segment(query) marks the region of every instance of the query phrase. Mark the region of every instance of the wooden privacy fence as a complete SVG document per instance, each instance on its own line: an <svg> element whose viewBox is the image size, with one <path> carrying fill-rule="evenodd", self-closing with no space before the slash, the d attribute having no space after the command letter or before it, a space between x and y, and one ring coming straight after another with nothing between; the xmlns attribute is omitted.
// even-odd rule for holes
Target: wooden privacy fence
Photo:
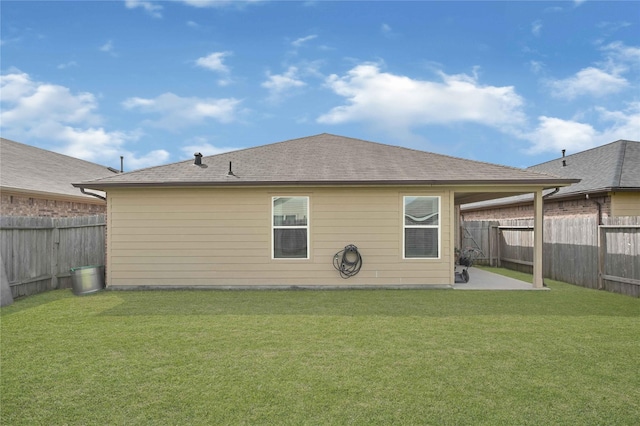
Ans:
<svg viewBox="0 0 640 426"><path fill-rule="evenodd" d="M106 224L104 215L64 218L30 217L0 217L0 252L13 298L31 295L51 289L72 287L71 268L84 266L105 265L105 236Z"/></svg>
<svg viewBox="0 0 640 426"><path fill-rule="evenodd" d="M598 288L633 296L640 297L640 217L604 218L604 225L599 225L596 217L584 216L582 217L557 217L545 218L543 233L543 273L546 277L590 288ZM531 273L533 258L533 220L502 220L498 221L472 221L463 223L461 247L478 247L485 255L477 262Z"/></svg>
<svg viewBox="0 0 640 426"><path fill-rule="evenodd" d="M613 225L599 225L598 242L598 289L605 289L640 297L640 225L619 224Z"/></svg>

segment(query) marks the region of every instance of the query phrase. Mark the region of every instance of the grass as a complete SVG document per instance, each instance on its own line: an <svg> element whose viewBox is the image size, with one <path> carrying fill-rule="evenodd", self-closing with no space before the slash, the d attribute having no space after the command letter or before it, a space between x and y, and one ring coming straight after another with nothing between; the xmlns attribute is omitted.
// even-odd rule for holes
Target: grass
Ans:
<svg viewBox="0 0 640 426"><path fill-rule="evenodd" d="M436 290L251 291L193 291L103 292L78 298L68 290L54 291L17 301L1 311L0 423L13 425L104 424L315 424L396 424L573 425L580 424L635 425L640 417L640 300L548 281L551 292L495 292Z"/></svg>

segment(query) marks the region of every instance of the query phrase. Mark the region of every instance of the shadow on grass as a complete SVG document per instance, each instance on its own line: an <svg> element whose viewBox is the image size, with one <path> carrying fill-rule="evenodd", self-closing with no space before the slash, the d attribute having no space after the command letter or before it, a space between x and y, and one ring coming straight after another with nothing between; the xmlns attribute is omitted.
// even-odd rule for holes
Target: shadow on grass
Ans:
<svg viewBox="0 0 640 426"><path fill-rule="evenodd" d="M1 310L3 316L39 307L51 303L68 303L70 308L82 307L82 311L102 316L178 316L201 315L205 316L224 315L259 316L277 315L284 316L344 316L435 317L486 316L607 316L640 317L640 299L558 283L550 283L552 291L544 292L518 291L495 291L406 290L175 290L123 291L104 291L90 295L76 296L69 290L52 291L20 300ZM106 309L98 309L98 304Z"/></svg>
<svg viewBox="0 0 640 426"><path fill-rule="evenodd" d="M123 302L100 315L122 316L141 315L246 315L250 316L269 315L337 316L446 317L495 315L518 316L640 316L640 300L627 298L612 294L586 290L578 292L457 292L445 290L370 290L306 291L191 291L142 291L117 293Z"/></svg>
<svg viewBox="0 0 640 426"><path fill-rule="evenodd" d="M34 308L64 299L69 298L73 296L71 289L65 289L61 290L55 290L49 291L26 297L15 299L13 304L1 308L0 313L3 315L14 314L26 310Z"/></svg>

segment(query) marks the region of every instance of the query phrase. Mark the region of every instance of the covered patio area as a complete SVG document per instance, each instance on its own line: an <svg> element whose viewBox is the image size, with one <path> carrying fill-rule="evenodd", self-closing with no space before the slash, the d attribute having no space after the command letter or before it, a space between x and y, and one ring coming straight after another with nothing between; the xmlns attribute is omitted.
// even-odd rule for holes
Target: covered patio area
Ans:
<svg viewBox="0 0 640 426"><path fill-rule="evenodd" d="M479 187L474 190L467 189L465 192L455 192L455 215L454 219L456 224L454 232L459 232L461 216L460 206L467 203L482 201L509 196L529 193L533 194L534 206L534 236L533 259L533 285L530 286L537 289L544 289L543 280L542 256L543 242L543 221L544 217L543 208L543 189L550 189L537 186L532 186L528 189L520 188L516 189L511 187L507 184L502 187L493 189L490 193L484 188ZM455 235L454 241L460 241L460 235ZM475 284L479 285L480 280L477 280ZM459 288L456 284L453 288ZM484 287L474 289L485 289ZM473 283L473 279L468 282Z"/></svg>
<svg viewBox="0 0 640 426"><path fill-rule="evenodd" d="M550 290L546 287L535 287L530 283L522 281L476 268L472 267L468 269L470 280L466 283L456 283L451 287L455 290Z"/></svg>

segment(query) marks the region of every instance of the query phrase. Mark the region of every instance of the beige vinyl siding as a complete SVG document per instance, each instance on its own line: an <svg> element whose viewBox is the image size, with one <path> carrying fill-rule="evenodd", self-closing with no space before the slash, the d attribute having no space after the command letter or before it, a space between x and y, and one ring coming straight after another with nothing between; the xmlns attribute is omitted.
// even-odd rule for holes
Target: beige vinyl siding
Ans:
<svg viewBox="0 0 640 426"><path fill-rule="evenodd" d="M611 202L612 216L616 217L625 216L640 216L640 192L614 192L611 197Z"/></svg>
<svg viewBox="0 0 640 426"><path fill-rule="evenodd" d="M453 268L450 219L453 205L451 190L425 190L413 188L315 187L311 188L187 188L109 189L108 273L107 282L109 286L210 286L328 285L333 286L451 284ZM441 259L402 259L403 199L405 195L441 196ZM309 259L272 259L272 200L274 196L309 196ZM359 274L345 281L333 267L333 255L349 244L356 244L363 258L363 266Z"/></svg>

